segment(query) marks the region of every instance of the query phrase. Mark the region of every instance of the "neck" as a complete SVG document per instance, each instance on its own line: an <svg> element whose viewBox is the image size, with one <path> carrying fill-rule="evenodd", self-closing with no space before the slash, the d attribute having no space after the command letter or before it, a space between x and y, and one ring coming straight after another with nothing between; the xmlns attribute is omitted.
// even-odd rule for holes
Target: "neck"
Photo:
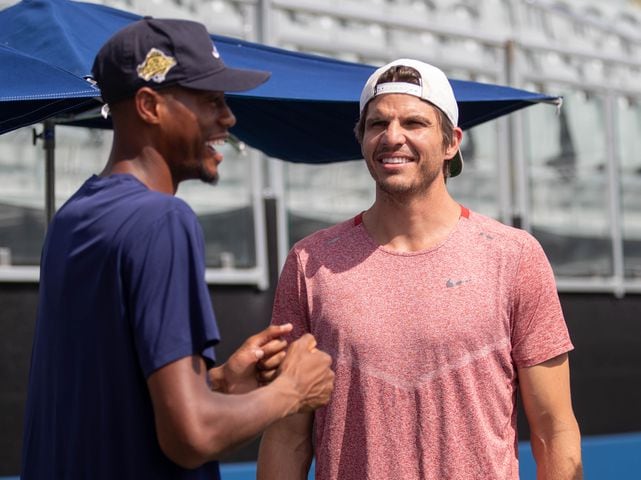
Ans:
<svg viewBox="0 0 641 480"><path fill-rule="evenodd" d="M114 139L114 143L107 164L99 176L107 176L113 174L121 174L123 173L132 175L151 190L173 195L176 193L178 183L174 180L170 169L163 157L156 149L149 145L144 146L132 145L124 145Z"/></svg>
<svg viewBox="0 0 641 480"><path fill-rule="evenodd" d="M402 198L384 193L377 189L376 199L371 208L363 214L363 223L368 232L378 244L394 250L407 252L424 250L442 243L456 226L461 212L461 207L449 194L446 189L434 194L425 194Z"/></svg>

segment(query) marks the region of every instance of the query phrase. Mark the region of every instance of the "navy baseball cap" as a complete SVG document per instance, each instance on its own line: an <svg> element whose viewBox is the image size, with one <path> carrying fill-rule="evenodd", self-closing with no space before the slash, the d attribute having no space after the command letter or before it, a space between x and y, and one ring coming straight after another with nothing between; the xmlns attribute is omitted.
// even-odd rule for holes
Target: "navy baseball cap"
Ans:
<svg viewBox="0 0 641 480"><path fill-rule="evenodd" d="M242 91L254 88L265 82L271 76L270 72L253 70L230 68L225 65L204 25L194 21L173 19L157 19L146 17L125 27L116 33L102 46L95 59L92 69L92 74L100 89L104 102L113 103L133 96L138 89L145 86L157 89L175 85L206 91Z"/></svg>

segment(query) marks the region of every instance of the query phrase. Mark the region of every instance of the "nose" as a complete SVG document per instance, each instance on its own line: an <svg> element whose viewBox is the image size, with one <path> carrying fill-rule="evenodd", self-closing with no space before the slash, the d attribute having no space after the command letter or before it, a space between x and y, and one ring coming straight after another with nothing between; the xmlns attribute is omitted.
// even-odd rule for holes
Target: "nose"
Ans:
<svg viewBox="0 0 641 480"><path fill-rule="evenodd" d="M405 143L405 138L404 131L402 127L398 121L391 121L387 126L383 134L382 141L385 145L390 146L401 145Z"/></svg>
<svg viewBox="0 0 641 480"><path fill-rule="evenodd" d="M228 129L232 127L236 124L236 118L227 103L223 99L223 103L221 109L220 116L218 120L220 124L224 127Z"/></svg>

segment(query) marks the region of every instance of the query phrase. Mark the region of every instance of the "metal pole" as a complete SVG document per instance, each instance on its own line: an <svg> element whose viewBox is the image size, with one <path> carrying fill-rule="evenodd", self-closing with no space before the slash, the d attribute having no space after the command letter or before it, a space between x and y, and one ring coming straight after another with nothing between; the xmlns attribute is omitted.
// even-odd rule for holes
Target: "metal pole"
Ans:
<svg viewBox="0 0 641 480"><path fill-rule="evenodd" d="M519 147L521 138L520 134L521 125L518 121L516 112L508 118L508 146L509 168L509 185L511 201L509 212L511 216L511 225L519 228L523 228L524 195L522 181L522 177L525 172L520 154ZM505 44L505 79L508 85L512 86L516 86L517 81L515 72L516 68L516 45L512 40L508 40Z"/></svg>
<svg viewBox="0 0 641 480"><path fill-rule="evenodd" d="M271 40L271 8L272 10L271 0L259 0L257 7L257 16L256 21L257 27L257 41L264 44L268 44Z"/></svg>
<svg viewBox="0 0 641 480"><path fill-rule="evenodd" d="M620 174L620 157L616 135L616 105L617 97L611 93L604 97L607 154L606 163L608 198L608 212L610 220L610 235L612 243L612 247L614 290L614 295L618 298L622 298L625 293L625 281L623 224L622 213L621 190L622 186Z"/></svg>
<svg viewBox="0 0 641 480"><path fill-rule="evenodd" d="M45 204L46 222L45 229L47 228L56 210L55 199L55 122L49 119L44 121L44 129L42 135L43 143L43 147L45 151Z"/></svg>
<svg viewBox="0 0 641 480"><path fill-rule="evenodd" d="M269 216L267 220L274 222L269 227L268 231L275 232L275 249L269 252L269 256L275 255L277 269L271 273L270 278L277 278L287 255L289 248L287 217L287 213L284 201L284 169L283 162L271 160L261 153L261 159L267 170L267 184L263 192L262 197L266 207L272 209L276 215ZM273 37L271 26L273 15L273 8L272 0L259 0L257 6L257 39L260 43L268 45L272 43ZM274 264L271 260L270 267Z"/></svg>

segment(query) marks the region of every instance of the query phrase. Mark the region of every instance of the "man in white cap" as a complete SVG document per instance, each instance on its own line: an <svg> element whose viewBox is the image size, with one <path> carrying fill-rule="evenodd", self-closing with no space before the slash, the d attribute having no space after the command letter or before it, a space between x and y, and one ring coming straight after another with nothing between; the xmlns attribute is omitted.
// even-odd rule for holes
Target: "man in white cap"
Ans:
<svg viewBox="0 0 641 480"><path fill-rule="evenodd" d="M315 412L296 415L272 425L263 436L258 463L259 479L304 479L315 454L317 480L413 479L515 479L519 478L516 421L516 395L518 386L529 422L539 479L581 479L580 435L571 404L567 352L573 348L564 321L550 264L533 236L466 209L450 196L445 181L462 171L457 102L444 72L420 61L400 59L376 70L363 88L356 132L367 167L376 184L376 199L369 209L346 222L316 233L296 244L289 254L278 285L272 322L295 324L290 339L309 332L317 338L320 348L332 355L336 386L329 404Z"/></svg>

